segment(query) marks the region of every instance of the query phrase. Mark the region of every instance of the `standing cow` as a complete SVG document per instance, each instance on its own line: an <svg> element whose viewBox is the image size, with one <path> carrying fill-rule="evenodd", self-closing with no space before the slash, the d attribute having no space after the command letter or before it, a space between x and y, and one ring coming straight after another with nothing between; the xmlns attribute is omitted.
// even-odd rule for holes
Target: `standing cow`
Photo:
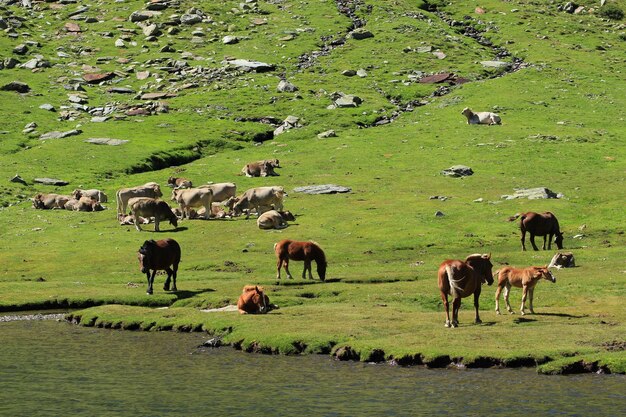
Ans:
<svg viewBox="0 0 626 417"><path fill-rule="evenodd" d="M128 206L128 199L135 197L140 197L157 198L162 197L162 193L159 184L152 181L141 186L119 189L116 194L117 208L117 214L125 214Z"/></svg>
<svg viewBox="0 0 626 417"><path fill-rule="evenodd" d="M155 231L160 232L159 224L161 220L169 220L170 224L177 228L177 218L172 211L169 205L164 201L151 198L138 198L133 200L129 206L133 217L133 222L138 231L142 231L140 225L143 221L143 218L147 218L154 217L155 225Z"/></svg>
<svg viewBox="0 0 626 417"><path fill-rule="evenodd" d="M207 219L211 212L213 193L212 189L202 188L190 188L188 189L175 189L172 193L172 200L178 202L182 213L182 218L190 218L190 212L192 207L204 207Z"/></svg>
<svg viewBox="0 0 626 417"><path fill-rule="evenodd" d="M282 186L269 186L265 187L258 187L246 190L234 205L233 208L234 215L239 215L246 211L247 213L246 219L249 217L249 211L252 209L256 209L257 214L260 215L264 212L272 209L272 205L275 210L283 210L283 199L286 194Z"/></svg>

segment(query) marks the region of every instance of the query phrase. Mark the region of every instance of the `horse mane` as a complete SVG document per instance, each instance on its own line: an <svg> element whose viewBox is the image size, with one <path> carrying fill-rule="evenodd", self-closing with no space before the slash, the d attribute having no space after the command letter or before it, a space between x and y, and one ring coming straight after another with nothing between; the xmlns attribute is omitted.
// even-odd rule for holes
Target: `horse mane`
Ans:
<svg viewBox="0 0 626 417"><path fill-rule="evenodd" d="M319 251L316 255L316 263L319 259L319 261L324 261L322 262L326 263L326 259L325 254L321 247L316 241L310 240L309 242L313 244Z"/></svg>
<svg viewBox="0 0 626 417"><path fill-rule="evenodd" d="M264 291L264 289L262 286L254 285L245 285L243 288L242 293L244 294L248 292L252 292L255 291L261 293L265 292Z"/></svg>

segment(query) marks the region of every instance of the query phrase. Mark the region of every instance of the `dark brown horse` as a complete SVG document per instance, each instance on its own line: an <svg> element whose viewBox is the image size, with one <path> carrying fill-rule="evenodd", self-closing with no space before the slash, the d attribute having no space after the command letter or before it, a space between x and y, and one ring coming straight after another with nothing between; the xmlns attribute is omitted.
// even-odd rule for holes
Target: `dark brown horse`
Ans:
<svg viewBox="0 0 626 417"><path fill-rule="evenodd" d="M542 249L546 250L546 240L548 240L548 250L550 250L553 237L558 249L563 249L563 235L560 231L558 220L554 214L550 212L539 213L533 212L528 212L520 215L521 219L520 221L521 239L523 252L526 250L525 243L525 235L527 231L530 235L530 241L535 251L538 250L534 240L534 236L543 236L543 245Z"/></svg>
<svg viewBox="0 0 626 417"><path fill-rule="evenodd" d="M461 299L474 294L475 319L475 323L481 323L479 315L479 298L481 291L481 286L485 281L490 286L493 282L491 256L490 254L474 254L468 256L465 261L457 260L445 260L440 266L438 272L438 285L446 313L445 327L458 327L458 313L461 303ZM451 295L453 299L453 310L452 321L450 320L448 295Z"/></svg>
<svg viewBox="0 0 626 417"><path fill-rule="evenodd" d="M280 272L283 265L289 279L293 279L288 269L289 260L304 261L304 269L301 277L305 280L307 269L308 271L309 279L313 279L311 268L311 261L315 260L317 267L317 272L321 281L325 281L327 264L324 252L317 243L310 241L295 241L286 239L280 241L273 246L277 257L277 279L281 279Z"/></svg>
<svg viewBox="0 0 626 417"><path fill-rule="evenodd" d="M265 293L263 287L259 286L245 285L238 300L237 307L240 314L260 314L267 313L270 309L269 297Z"/></svg>
<svg viewBox="0 0 626 417"><path fill-rule="evenodd" d="M148 285L147 294L153 294L153 284L155 275L157 270L165 270L168 275L163 288L166 292L170 290L170 278L172 281L172 290L177 291L176 283L177 271L181 258L181 249L178 243L174 240L169 238L161 240L146 240L138 252L138 256L141 272L146 274L148 281Z"/></svg>

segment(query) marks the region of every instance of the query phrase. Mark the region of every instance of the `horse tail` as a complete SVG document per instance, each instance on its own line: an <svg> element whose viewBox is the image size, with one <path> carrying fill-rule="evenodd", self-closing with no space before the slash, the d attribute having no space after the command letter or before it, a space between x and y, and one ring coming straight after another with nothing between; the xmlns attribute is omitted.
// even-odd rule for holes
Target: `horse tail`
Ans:
<svg viewBox="0 0 626 417"><path fill-rule="evenodd" d="M458 284L458 280L455 280L452 276L452 268L450 265L446 265L446 267L445 267L448 280L450 287L451 296L454 297L458 297L463 291L463 290Z"/></svg>
<svg viewBox="0 0 626 417"><path fill-rule="evenodd" d="M512 222L519 218L521 215L523 220L524 216L520 213L516 213L515 215L509 217L508 220L510 222Z"/></svg>

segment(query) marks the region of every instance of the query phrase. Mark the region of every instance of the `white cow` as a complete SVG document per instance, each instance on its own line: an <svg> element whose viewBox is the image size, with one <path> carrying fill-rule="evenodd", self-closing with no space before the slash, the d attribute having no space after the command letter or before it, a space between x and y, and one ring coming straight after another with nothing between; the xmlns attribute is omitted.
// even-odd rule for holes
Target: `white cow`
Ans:
<svg viewBox="0 0 626 417"><path fill-rule="evenodd" d="M233 210L235 215L242 214L245 210L248 214L245 218L249 217L249 211L252 209L256 209L257 214L260 215L265 211L272 210L272 205L275 210L283 210L283 199L286 194L282 186L268 186L264 187L258 187L246 190L234 205Z"/></svg>
<svg viewBox="0 0 626 417"><path fill-rule="evenodd" d="M172 200L178 202L180 206L180 210L182 211L182 218L190 217L190 211L192 207L204 207L207 213L211 213L211 209L213 197L213 190L206 188L190 188L188 189L175 189L172 193Z"/></svg>
<svg viewBox="0 0 626 417"><path fill-rule="evenodd" d="M89 197L93 198L99 202L104 203L108 201L108 198L106 194L100 190L96 189L91 189L87 190L81 189L75 189L72 193L72 197L78 200L82 197Z"/></svg>
<svg viewBox="0 0 626 417"><path fill-rule="evenodd" d="M474 112L468 108L464 108L461 114L467 117L467 124L486 124L488 125L501 124L501 119L499 115L495 113L489 112Z"/></svg>

